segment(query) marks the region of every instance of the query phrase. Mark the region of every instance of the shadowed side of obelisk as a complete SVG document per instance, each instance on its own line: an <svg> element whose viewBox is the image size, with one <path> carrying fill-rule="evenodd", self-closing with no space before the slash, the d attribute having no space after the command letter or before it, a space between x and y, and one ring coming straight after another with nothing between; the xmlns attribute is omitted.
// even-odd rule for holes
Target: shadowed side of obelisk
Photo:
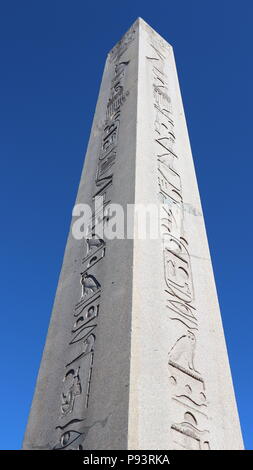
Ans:
<svg viewBox="0 0 253 470"><path fill-rule="evenodd" d="M24 449L127 449L131 323L133 239L103 240L96 236L96 220L106 225L111 221L101 213L101 206L96 207L96 197L102 200L105 208L109 203L118 203L125 211L126 203L134 203L135 177L137 90L138 69L138 19L109 54L106 63L77 198L77 204L87 203L93 209L87 239L76 240L70 232L67 244L47 338L24 442ZM91 72L87 63L87 74Z"/></svg>

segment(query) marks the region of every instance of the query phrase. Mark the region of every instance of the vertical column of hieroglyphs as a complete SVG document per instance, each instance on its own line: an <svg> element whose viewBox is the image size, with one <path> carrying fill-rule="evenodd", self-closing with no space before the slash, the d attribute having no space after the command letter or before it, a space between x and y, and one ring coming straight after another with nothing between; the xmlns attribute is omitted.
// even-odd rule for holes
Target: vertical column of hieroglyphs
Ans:
<svg viewBox="0 0 253 470"><path fill-rule="evenodd" d="M110 193L113 183L113 168L117 158L117 147L121 115L121 109L129 93L125 89L124 84L129 62L121 61L121 57L135 37L135 26L133 26L115 47L108 56L108 66L113 68L110 93L106 109L99 153L97 157L96 174L94 185L92 220L90 222L86 242L85 254L82 260L82 271L80 277L80 297L73 309L73 325L69 335L69 344L72 348L65 366L61 395L59 399L59 416L55 426L57 436L54 449L82 449L85 438L85 420L88 411L90 390L96 341L96 330L99 319L99 315L104 314L103 307L100 303L103 283L99 276L99 263L103 263L106 253L106 244L104 239L96 233L96 229L107 222L108 214L105 209L111 201Z"/></svg>
<svg viewBox="0 0 253 470"><path fill-rule="evenodd" d="M170 95L170 79L167 68L171 47L157 35L147 26L148 53L146 57L151 71L152 82L151 82L153 101L153 135L154 153L157 163L157 185L158 195L162 206L161 227L163 248L164 276L163 294L168 314L177 332L177 339L167 346L169 351L168 368L171 391L171 403L167 403L172 409L173 422L171 428L173 448L178 449L209 449L208 412L208 404L204 378L200 371L196 371L194 359L196 342L198 341L198 312L195 305L194 282L191 269L191 259L189 255L190 242L184 229L184 189L181 183L181 177L178 162L183 160L184 155L178 155L176 151L177 125L173 113L173 101Z"/></svg>

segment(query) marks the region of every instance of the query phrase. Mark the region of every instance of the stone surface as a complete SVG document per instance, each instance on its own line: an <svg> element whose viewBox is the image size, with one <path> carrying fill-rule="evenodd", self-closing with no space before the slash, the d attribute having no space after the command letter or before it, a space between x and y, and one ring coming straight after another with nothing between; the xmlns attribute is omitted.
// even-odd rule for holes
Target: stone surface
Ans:
<svg viewBox="0 0 253 470"><path fill-rule="evenodd" d="M242 449L242 440L204 223L176 70L172 47L142 20L138 19L108 55L106 63L76 203L87 203L94 207L94 195L104 195L104 201L121 204L125 208L128 203L154 204L161 209L160 222L162 229L161 236L154 239L139 240L135 224L133 239L116 239L87 245L85 240L76 241L70 232L32 406L24 442L24 449Z"/></svg>

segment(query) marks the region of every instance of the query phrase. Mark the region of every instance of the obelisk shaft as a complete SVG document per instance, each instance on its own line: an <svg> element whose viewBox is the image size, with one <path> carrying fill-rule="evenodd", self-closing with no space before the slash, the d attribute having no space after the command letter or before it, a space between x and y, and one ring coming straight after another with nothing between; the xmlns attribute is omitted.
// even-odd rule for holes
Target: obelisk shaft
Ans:
<svg viewBox="0 0 253 470"><path fill-rule="evenodd" d="M85 239L76 240L70 232L32 406L24 443L26 449L239 449L243 447L226 348L200 201L175 65L172 47L142 20L138 19L110 53L106 63L76 203L89 205L93 212L90 223L91 232ZM159 228L159 236L142 240L138 235L138 224L134 223L134 238L115 239L111 240L95 237L95 222L99 219L103 226L111 222L95 204L96 197L101 197L105 208L115 203L121 205L126 216L128 204L152 206Z"/></svg>

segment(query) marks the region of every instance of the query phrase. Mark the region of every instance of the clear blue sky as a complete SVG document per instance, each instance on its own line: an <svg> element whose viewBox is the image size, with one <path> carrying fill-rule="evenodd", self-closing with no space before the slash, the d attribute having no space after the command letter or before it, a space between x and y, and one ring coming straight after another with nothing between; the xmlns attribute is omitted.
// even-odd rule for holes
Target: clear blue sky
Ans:
<svg viewBox="0 0 253 470"><path fill-rule="evenodd" d="M138 16L142 17L174 46L184 103L206 222L243 433L246 447L253 449L252 371L253 331L252 306L252 171L252 29L253 1L201 0L154 1L90 2L82 0L62 1L17 1L0 2L0 90L1 222L1 308L2 312L1 335L1 426L0 449L20 449L29 410L49 320L71 216L91 125L106 54Z"/></svg>

